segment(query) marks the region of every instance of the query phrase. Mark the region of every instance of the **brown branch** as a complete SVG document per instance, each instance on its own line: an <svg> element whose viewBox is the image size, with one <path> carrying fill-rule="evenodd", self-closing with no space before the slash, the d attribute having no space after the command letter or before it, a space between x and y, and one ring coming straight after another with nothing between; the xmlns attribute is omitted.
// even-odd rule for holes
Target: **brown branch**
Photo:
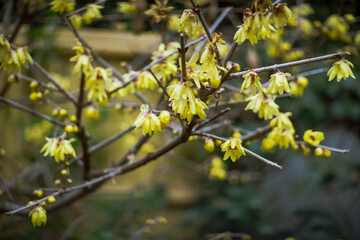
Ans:
<svg viewBox="0 0 360 240"><path fill-rule="evenodd" d="M164 94L169 98L170 98L170 96L167 91L163 84L162 85L162 81L158 79L154 73L153 73L151 69L147 70L150 72L157 82L159 86L160 86L163 91Z"/></svg>
<svg viewBox="0 0 360 240"><path fill-rule="evenodd" d="M194 8L195 13L197 14L199 18L201 23L202 23L203 29L204 29L207 36L209 42L213 42L212 41L213 38L208 25L207 24L203 15L201 11L201 9L199 5L196 5L195 1L194 0L190 0ZM215 51L217 63L219 66L223 66L220 54L218 49L216 45L217 44L214 44L216 51L216 53Z"/></svg>
<svg viewBox="0 0 360 240"><path fill-rule="evenodd" d="M218 113L207 119L203 121L194 129L195 131L199 129L210 122L225 114L226 113L231 110L228 106L227 108L226 108L222 110Z"/></svg>
<svg viewBox="0 0 360 240"><path fill-rule="evenodd" d="M182 33L180 33L180 49L178 49L179 53L180 53L181 61L181 73L182 78L180 79L183 81L187 80L186 60L186 57L185 57L187 49L185 46L185 35Z"/></svg>

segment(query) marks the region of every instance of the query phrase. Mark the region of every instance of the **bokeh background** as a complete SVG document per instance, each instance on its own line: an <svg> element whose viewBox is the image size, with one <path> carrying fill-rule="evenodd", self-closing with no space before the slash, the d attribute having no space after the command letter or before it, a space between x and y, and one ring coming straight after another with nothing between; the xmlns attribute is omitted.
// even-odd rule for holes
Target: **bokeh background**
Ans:
<svg viewBox="0 0 360 240"><path fill-rule="evenodd" d="M227 180L209 179L211 158L222 155L219 149L210 155L203 148L203 142L188 142L154 162L126 175L117 177L92 194L66 208L49 215L46 227L33 228L28 218L0 216L0 239L232 239L213 235L226 232L235 239L284 239L291 236L297 239L336 239L349 240L360 239L360 158L360 85L358 79L349 79L339 83L327 81L326 72L308 77L310 85L305 89L303 98L283 98L276 100L283 112L289 111L293 113L293 122L300 138L307 128L325 132L324 145L352 150L347 154L333 153L329 159L303 155L301 151L281 150L261 154L285 167L282 171L266 165L251 157L243 157L235 163L226 162ZM6 150L6 156L0 159L0 167L3 175L16 189L20 202L26 203L32 197L32 191L43 183L52 183L56 172L55 162L42 158L39 152L47 132L53 131L51 126L39 120L1 104L0 109L0 146ZM82 28L80 33L96 51L120 71L126 73L123 62L128 62L136 71L150 61L151 52L157 48L161 40L159 24L152 24L149 17L123 14L116 10L118 1L107 1L102 12L105 18ZM76 89L78 77L71 74L73 65L68 60L74 53L71 49L75 40L68 29L63 26L55 14L47 11L22 28L16 43L29 45L33 57L68 86L69 91ZM289 28L284 35L284 40L293 43L293 48L305 51L304 57L312 57L344 50L351 51L352 55L348 58L354 65L354 75L360 79L359 47L353 43L330 39L324 35L307 35L296 28ZM92 137L90 143L94 144L131 125L138 112L137 108L126 107L120 111L114 108L115 101L113 106L100 108L101 118L96 122L85 120ZM359 30L360 3L355 0L317 1L285 1L289 7L306 3L312 7L315 12L305 17L313 23L317 21L324 22L332 14L354 14L355 22L350 24L350 36L354 37ZM209 23L213 22L220 12L230 5L234 8L218 28L227 43L231 43L235 30L234 25L240 24L243 8L251 6L250 1L218 0L203 1L204 13ZM233 58L242 68L263 66L286 61L284 56L271 57L267 54L265 40L254 46L247 43L241 45ZM232 121L233 128L215 130L216 134L226 137L238 130L244 133L265 125L265 121L258 121L253 113L243 111L245 103L230 106L232 111L223 117ZM94 154L93 163L99 169L119 159L137 140L141 133L137 131ZM30 84L21 80L8 93L8 97L29 105ZM142 154L159 147L172 136L170 132L157 135L142 148ZM293 74L322 67L331 68L332 61L288 70ZM181 1L169 1L168 5L175 6L173 13L180 15L184 7ZM81 167L74 165L71 170L74 182L81 179ZM251 142L249 149L259 153L261 148L261 140ZM74 111L68 103L57 102L55 94L53 101L70 112ZM178 34L170 30L167 35L169 41L179 41ZM39 73L30 69L25 75L41 78ZM144 92L148 99L155 99L156 91ZM240 88L241 79L235 79L228 83ZM77 6L83 6L91 1L77 1ZM50 113L54 106L40 106ZM4 11L4 1L0 1L0 14ZM162 223L159 217L164 217L168 223ZM127 99L136 103L135 97ZM17 178L19 172L25 175Z"/></svg>

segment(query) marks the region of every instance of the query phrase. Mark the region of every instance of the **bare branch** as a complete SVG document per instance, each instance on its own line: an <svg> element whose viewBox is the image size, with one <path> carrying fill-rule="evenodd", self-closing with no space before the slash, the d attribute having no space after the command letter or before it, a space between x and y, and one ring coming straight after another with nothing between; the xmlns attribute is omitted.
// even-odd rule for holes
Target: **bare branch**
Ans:
<svg viewBox="0 0 360 240"><path fill-rule="evenodd" d="M16 102L5 98L0 96L0 102L2 102L13 107L28 113L32 115L43 119L60 127L64 128L65 126L65 124L51 117L41 113L33 109L20 104Z"/></svg>
<svg viewBox="0 0 360 240"><path fill-rule="evenodd" d="M318 62L336 58L339 58L343 56L350 55L350 53L346 52L339 52L341 53L336 53L322 56L318 57L311 58L295 61L279 64L275 64L270 66L253 69L240 72L234 73L230 75L230 79L233 78L240 77L245 74L251 71L258 73L268 71L274 71L278 69L289 67L290 67Z"/></svg>

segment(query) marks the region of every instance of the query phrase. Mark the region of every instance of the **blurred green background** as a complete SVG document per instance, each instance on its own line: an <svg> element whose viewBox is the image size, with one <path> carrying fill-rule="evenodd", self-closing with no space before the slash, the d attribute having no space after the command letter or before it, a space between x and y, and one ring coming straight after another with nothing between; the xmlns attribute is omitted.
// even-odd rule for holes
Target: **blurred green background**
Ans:
<svg viewBox="0 0 360 240"><path fill-rule="evenodd" d="M210 162L214 155L223 156L219 149L210 155L203 148L203 142L189 142L149 165L126 175L117 177L92 194L66 208L49 215L46 227L33 228L28 218L0 216L0 239L232 239L228 238L213 238L215 233L232 232L236 239L266 239L272 240L283 239L291 236L297 239L351 240L360 239L360 203L360 85L358 79L329 83L325 72L310 77L303 98L283 98L276 100L283 112L289 111L293 113L293 121L300 139L306 128L325 132L323 145L352 150L347 154L332 153L331 158L305 157L301 151L277 150L273 153L261 153L265 157L279 163L285 168L281 171L270 167L249 156L243 157L235 163L227 161L228 179L224 181L209 179ZM39 151L43 143L43 137L53 130L50 126L45 133L40 130L45 128L42 122L16 110L0 105L0 144L7 152L6 158L0 158L0 167L6 179L16 179L16 174L40 158ZM55 15L47 11L33 21L17 40L30 46L36 42L35 47L31 48L32 56L51 72L56 72L70 79L70 89L76 89L78 79L71 75L72 65L67 61L74 52L55 43L60 24ZM353 63L355 77L360 78L359 46L328 39L324 36L293 36L290 29L284 40L293 41L295 49L310 49L304 57L312 57L351 48L352 54L348 59ZM100 108L101 118L97 123L87 120L86 125L92 136L91 143L94 144L131 125L139 110L129 109L119 112L110 107ZM157 33L161 26L150 23L150 18L145 18L141 36L147 33L149 50L134 54L123 53L100 52L114 67L124 72L119 62L126 61L137 69L149 62L151 51L156 49L160 38ZM224 39L230 44L235 31L234 23L238 24L242 17L240 9L251 6L249 1L221 0L217 1L204 1L204 13L211 23L226 6L233 6L234 10L217 29L224 34ZM306 2L314 9L314 14L307 16L312 21L317 20L323 22L332 14L352 14L360 17L360 1L337 0L333 1L286 1L289 7ZM134 20L132 16L126 17L116 12L116 1L108 1L101 13L113 17L84 27L96 36L102 28L116 34L132 34ZM242 68L268 65L286 61L280 57L272 59L267 55L264 40L254 47L247 43L239 47L232 61L240 63ZM118 159L135 143L141 132L135 132L120 141L96 153L93 158L94 165L99 168L107 166ZM239 129L254 130L259 126L264 126L266 122L257 120L253 113L243 111L245 104L232 105L232 110L226 117L233 121L233 126ZM35 188L45 181L52 181L53 177L39 174L30 183L21 181L16 194L21 195L19 202L26 202ZM29 105L28 97L30 90L27 83L21 82L11 88L8 96ZM163 135L155 136L140 154L160 146L172 136L166 131ZM293 73L331 66L332 62L325 62L288 70ZM39 171L56 174L56 164L44 158ZM75 165L71 168L74 182L80 181L81 168ZM176 14L181 14L182 1L169 1L169 5L174 6ZM255 152L260 153L261 140L252 142L249 148ZM358 17L356 22L351 25L350 35L354 36L360 29ZM215 130L216 134L226 137L232 134L234 130ZM169 32L168 39L178 41L176 32ZM237 79L228 83L239 88L241 81ZM144 93L151 99L155 99L156 91ZM159 223L158 217L165 217L168 223ZM39 77L38 73L29 71L29 76ZM4 10L4 1L0 1L1 14ZM77 1L80 7L90 1ZM50 113L53 107L41 107ZM67 108L67 103L60 102L60 106ZM118 26L126 22L125 28ZM149 219L156 220L152 225ZM68 108L71 113L75 109Z"/></svg>

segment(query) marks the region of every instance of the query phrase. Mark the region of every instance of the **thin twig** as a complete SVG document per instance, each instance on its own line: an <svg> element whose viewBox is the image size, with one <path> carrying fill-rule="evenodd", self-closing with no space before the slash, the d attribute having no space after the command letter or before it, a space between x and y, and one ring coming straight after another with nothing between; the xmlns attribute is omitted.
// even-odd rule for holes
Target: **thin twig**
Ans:
<svg viewBox="0 0 360 240"><path fill-rule="evenodd" d="M256 158L264 162L269 165L277 168L281 170L282 168L283 170L283 167L274 162L271 161L251 151L246 148L244 148L244 151L250 155L251 155Z"/></svg>
<svg viewBox="0 0 360 240"><path fill-rule="evenodd" d="M20 104L16 102L5 98L0 96L0 102L2 102L11 106L18 109L28 113L32 115L43 119L49 122L59 126L63 128L65 127L65 124L51 117L41 113L33 109Z"/></svg>
<svg viewBox="0 0 360 240"><path fill-rule="evenodd" d="M170 96L167 91L163 85L161 79L160 81L152 71L151 69L147 70L150 72L157 82L158 84L162 89L165 95L169 98L170 98Z"/></svg>
<svg viewBox="0 0 360 240"><path fill-rule="evenodd" d="M346 154L350 152L350 149L341 149L333 147L331 147L323 145L319 145L315 146L318 147L330 150L330 151L340 153ZM304 144L310 147L314 147L314 146L307 143L303 141L296 141L297 144Z"/></svg>
<svg viewBox="0 0 360 240"><path fill-rule="evenodd" d="M40 85L41 86L47 89L54 91L59 91L58 89L50 85L39 81L30 77L24 75L20 73L17 73L16 76L17 77L26 81L31 82L35 81L39 83Z"/></svg>
<svg viewBox="0 0 360 240"><path fill-rule="evenodd" d="M245 74L251 71L258 73L268 71L274 71L278 69L289 67L290 67L318 62L336 58L339 58L343 56L350 55L350 53L348 52L339 52L341 53L336 53L322 56L318 57L311 58L295 61L280 64L276 64L269 66L258 68L253 69L235 73L230 74L230 79L240 77Z"/></svg>
<svg viewBox="0 0 360 240"><path fill-rule="evenodd" d="M39 69L42 74L47 77L48 80L53 83L60 92L64 94L65 98L66 97L72 102L73 102L76 106L77 102L74 96L65 89L57 82L53 76L46 71L38 62L34 61L33 67L34 66L38 69Z"/></svg>
<svg viewBox="0 0 360 240"><path fill-rule="evenodd" d="M232 109L229 107L227 107L211 117L206 119L206 120L203 121L194 129L195 131L199 129L210 122L225 114L226 113Z"/></svg>

